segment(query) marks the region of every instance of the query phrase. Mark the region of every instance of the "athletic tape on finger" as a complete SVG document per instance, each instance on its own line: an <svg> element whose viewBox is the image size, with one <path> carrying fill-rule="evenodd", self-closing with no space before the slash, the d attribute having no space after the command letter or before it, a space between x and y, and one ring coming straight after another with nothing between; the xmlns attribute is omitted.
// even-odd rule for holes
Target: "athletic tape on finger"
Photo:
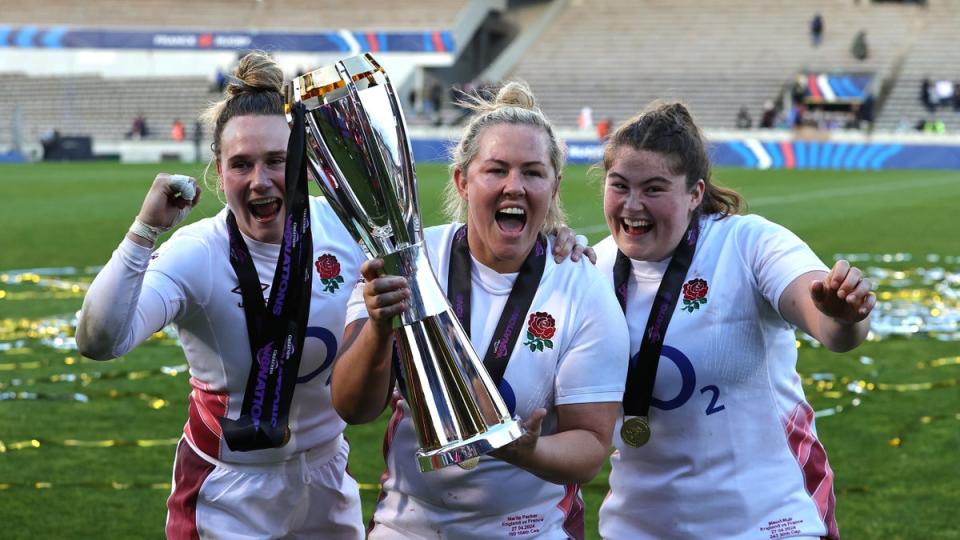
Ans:
<svg viewBox="0 0 960 540"><path fill-rule="evenodd" d="M192 179L188 176L178 174L174 174L169 177L169 186L186 201L192 201L196 194L196 189L192 183Z"/></svg>
<svg viewBox="0 0 960 540"><path fill-rule="evenodd" d="M584 235L576 235L575 238L575 243L582 246L587 247L589 244L588 238Z"/></svg>

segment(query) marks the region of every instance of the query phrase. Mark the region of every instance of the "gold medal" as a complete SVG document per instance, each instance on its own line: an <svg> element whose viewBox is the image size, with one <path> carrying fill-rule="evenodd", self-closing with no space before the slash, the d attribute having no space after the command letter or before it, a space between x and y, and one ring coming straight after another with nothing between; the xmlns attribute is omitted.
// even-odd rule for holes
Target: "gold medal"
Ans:
<svg viewBox="0 0 960 540"><path fill-rule="evenodd" d="M458 463L458 466L465 470L471 470L477 467L480 461L479 457L473 457L468 459L467 459Z"/></svg>
<svg viewBox="0 0 960 540"><path fill-rule="evenodd" d="M647 416L637 417L624 420L620 432L621 439L628 445L632 447L639 448L648 442L650 438L651 432Z"/></svg>

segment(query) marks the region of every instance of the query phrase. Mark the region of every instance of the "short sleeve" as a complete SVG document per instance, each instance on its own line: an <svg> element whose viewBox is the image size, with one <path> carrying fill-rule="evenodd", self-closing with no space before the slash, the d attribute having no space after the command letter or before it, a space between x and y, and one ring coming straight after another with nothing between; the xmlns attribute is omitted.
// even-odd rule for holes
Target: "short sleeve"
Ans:
<svg viewBox="0 0 960 540"><path fill-rule="evenodd" d="M626 377L629 352L629 337L627 324L611 287L595 268L590 267L590 285L579 299L578 314L574 327L575 331L570 345L563 354L559 362L555 386L557 405L621 401Z"/></svg>
<svg viewBox="0 0 960 540"><path fill-rule="evenodd" d="M771 222L758 216L747 216L741 223L737 232L737 238L747 265L751 269L760 292L779 313L779 298L788 285L801 275L813 271L827 271L828 269L807 244L791 231L780 225Z"/></svg>

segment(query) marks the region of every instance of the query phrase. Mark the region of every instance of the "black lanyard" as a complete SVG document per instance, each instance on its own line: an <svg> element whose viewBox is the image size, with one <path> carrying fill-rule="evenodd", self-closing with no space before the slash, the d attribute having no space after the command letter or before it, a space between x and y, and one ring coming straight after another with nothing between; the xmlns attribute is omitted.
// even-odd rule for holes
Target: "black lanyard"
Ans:
<svg viewBox="0 0 960 540"><path fill-rule="evenodd" d="M539 234L535 244L522 264L485 355L484 364L495 384L500 384L515 345L521 333L520 328L536 294L545 266L547 241ZM471 258L467 237L467 228L465 224L455 233L451 248L447 293L449 301L468 336L470 335L471 289Z"/></svg>
<svg viewBox="0 0 960 540"><path fill-rule="evenodd" d="M649 412L657 369L666 331L676 306L683 283L693 258L699 233L699 216L695 214L674 253L662 279L648 317L636 363L630 361L623 399L624 415L647 417ZM630 259L618 249L613 271L615 292L625 315L628 284L631 267Z"/></svg>
<svg viewBox="0 0 960 540"><path fill-rule="evenodd" d="M306 173L304 112L302 104L294 104L293 109L294 123L287 149L285 200L286 213L283 237L268 302L264 304L259 278L247 246L238 229L235 216L228 210L227 221L230 244L230 261L240 285L252 359L240 415L235 421L224 417L219 419L227 445L232 451L249 451L283 446L289 438L288 416L299 370L312 293L311 261L313 254Z"/></svg>

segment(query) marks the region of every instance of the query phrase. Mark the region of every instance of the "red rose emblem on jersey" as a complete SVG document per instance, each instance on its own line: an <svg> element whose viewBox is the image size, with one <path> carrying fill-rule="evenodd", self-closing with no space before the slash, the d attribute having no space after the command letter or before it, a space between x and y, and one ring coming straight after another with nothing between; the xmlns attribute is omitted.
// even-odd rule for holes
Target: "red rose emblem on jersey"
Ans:
<svg viewBox="0 0 960 540"><path fill-rule="evenodd" d="M556 330L556 323L554 318L547 312L536 312L531 314L528 320L527 340L523 345L529 347L531 351L542 351L546 348L553 349L553 342L550 340L554 337Z"/></svg>
<svg viewBox="0 0 960 540"><path fill-rule="evenodd" d="M683 301L684 305L682 309L686 310L691 313L695 310L699 309L701 304L707 303L707 295L709 288L706 281L700 278L696 278L689 281L683 285L682 290L684 297Z"/></svg>
<svg viewBox="0 0 960 540"><path fill-rule="evenodd" d="M528 329L536 338L549 339L553 337L556 331L554 318L549 314L545 312L537 312L530 315L528 323Z"/></svg>
<svg viewBox="0 0 960 540"><path fill-rule="evenodd" d="M322 279L328 279L336 277L340 274L340 264L334 255L330 254L326 254L319 256L316 262L316 268Z"/></svg>
<svg viewBox="0 0 960 540"><path fill-rule="evenodd" d="M323 254L316 260L315 265L324 286L324 291L333 293L338 290L339 286L344 280L340 274L341 270L340 264L335 256L331 254Z"/></svg>

